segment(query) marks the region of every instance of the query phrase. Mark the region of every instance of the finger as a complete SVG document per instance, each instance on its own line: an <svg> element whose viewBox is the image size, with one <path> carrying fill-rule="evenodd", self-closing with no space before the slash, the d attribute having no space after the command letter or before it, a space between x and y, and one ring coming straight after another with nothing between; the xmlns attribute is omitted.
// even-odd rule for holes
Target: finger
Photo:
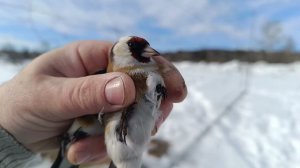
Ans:
<svg viewBox="0 0 300 168"><path fill-rule="evenodd" d="M106 157L107 153L106 154L106 149L103 136L97 135L99 136L94 136L88 137L84 139L78 141L72 144L69 148L67 152L67 157L68 159L71 163L76 165L93 161L99 160L99 161Z"/></svg>
<svg viewBox="0 0 300 168"><path fill-rule="evenodd" d="M163 76L167 90L167 95L168 93L167 99L172 102L179 102L183 101L187 94L187 90L185 82L183 78L180 73L175 66L164 58L159 56L157 57L153 57L157 63L161 66L162 66L163 72Z"/></svg>
<svg viewBox="0 0 300 168"><path fill-rule="evenodd" d="M160 115L156 123L156 127L159 128L163 123L169 115L173 107L173 103L172 103L168 101L162 101L160 108L161 113L162 111L161 117Z"/></svg>
<svg viewBox="0 0 300 168"><path fill-rule="evenodd" d="M95 114L100 112L113 112L125 107L129 105L134 101L135 95L135 87L133 81L127 74L117 72L95 75L78 78L70 78L66 79L54 78L55 82L51 83L57 87L49 87L49 89L54 89L54 91L49 91L45 94L52 94L45 97L52 101L47 101L50 108L55 108L50 110L54 117L53 119L57 121L70 119L81 116L89 114Z"/></svg>
<svg viewBox="0 0 300 168"><path fill-rule="evenodd" d="M51 75L56 75L68 77L79 77L89 75L94 73L100 70L106 69L108 62L108 58L110 51L111 46L112 48L112 43L100 41L80 41L68 45L62 48L57 49L51 52L43 54L40 58L37 59L37 62L43 61L43 64L39 63L38 67L42 70Z"/></svg>

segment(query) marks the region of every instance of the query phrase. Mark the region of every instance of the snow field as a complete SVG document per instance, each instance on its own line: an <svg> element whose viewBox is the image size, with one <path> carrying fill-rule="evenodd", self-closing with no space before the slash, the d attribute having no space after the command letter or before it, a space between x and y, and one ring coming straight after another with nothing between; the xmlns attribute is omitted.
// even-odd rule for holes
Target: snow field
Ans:
<svg viewBox="0 0 300 168"><path fill-rule="evenodd" d="M162 139L170 143L171 147L167 154L160 158L156 158L145 153L145 166L149 168L154 167L168 168L172 167L181 168L188 168L192 167L203 168L283 168L299 168L300 162L300 63L288 64L267 64L263 63L249 64L235 62L231 62L223 64L211 63L194 63L184 62L175 64L185 78L189 93L185 101L175 105L172 113L160 129L158 134L153 138ZM0 84L12 78L24 65L23 64L15 65L0 59Z"/></svg>

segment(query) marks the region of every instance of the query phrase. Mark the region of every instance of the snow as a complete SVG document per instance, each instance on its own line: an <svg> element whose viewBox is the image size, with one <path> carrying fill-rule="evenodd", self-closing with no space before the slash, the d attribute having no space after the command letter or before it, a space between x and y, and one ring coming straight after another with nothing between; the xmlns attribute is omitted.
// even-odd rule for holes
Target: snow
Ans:
<svg viewBox="0 0 300 168"><path fill-rule="evenodd" d="M17 65L7 63L5 60L1 59L0 60L0 84L10 79L19 71L20 65L19 66Z"/></svg>
<svg viewBox="0 0 300 168"><path fill-rule="evenodd" d="M169 141L172 145L168 155L161 159L157 159L146 156L146 163L151 167L177 167L183 168L193 167L216 168L222 167L227 168L237 167L242 168L275 168L285 167L294 168L299 167L300 163L300 125L298 121L300 118L300 83L297 82L300 76L300 63L280 65L281 64L272 65L263 63L259 63L251 65L234 62L224 64L186 63L176 64L180 71L184 76L189 90L189 94L186 100L180 104L176 104L172 113L159 132L159 138Z"/></svg>
<svg viewBox="0 0 300 168"><path fill-rule="evenodd" d="M177 168L187 168L191 167L204 168L283 168L297 168L300 164L300 82L300 63L286 64L271 64L261 63L251 64L232 62L223 64L211 63L194 63L184 62L175 64L185 78L189 93L185 101L175 105L172 113L160 129L158 134L153 138L167 140L171 145L169 152L160 159L145 153L144 162L146 167ZM10 79L24 66L22 65L16 65L0 60L0 83Z"/></svg>

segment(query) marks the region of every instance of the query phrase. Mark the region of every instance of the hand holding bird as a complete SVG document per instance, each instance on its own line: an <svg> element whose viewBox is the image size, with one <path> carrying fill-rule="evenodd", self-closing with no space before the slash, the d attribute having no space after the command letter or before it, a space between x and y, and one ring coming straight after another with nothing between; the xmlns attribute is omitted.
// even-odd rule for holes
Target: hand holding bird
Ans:
<svg viewBox="0 0 300 168"><path fill-rule="evenodd" d="M1 107L6 107L0 109L0 125L12 135L22 144L31 151L38 152L56 148L59 145L57 139L68 128L75 118L92 114L96 114L103 109L103 113L115 112L131 105L135 102L135 90L134 81L125 73L119 72L115 72L98 75L92 75L100 69L105 69L108 65L108 57L112 43L93 41L80 41L52 51L44 54L37 58L12 79L0 87ZM165 67L165 71L162 74L167 91L169 97L162 101L160 108L165 118L171 110L173 103L182 101L185 97L187 92L182 78L180 74L173 65L161 57L152 57L157 63ZM68 160L75 164L84 163L97 160L101 160L106 154L103 136L97 135L84 138L73 143L69 146L67 153ZM130 136L127 133L126 138Z"/></svg>
<svg viewBox="0 0 300 168"><path fill-rule="evenodd" d="M150 46L149 42L142 38L134 36L121 37L119 41L114 44L110 52L108 67L106 72L121 72L130 76L134 83L136 96L135 97L135 101L127 107L108 114L100 113L98 118L104 127L105 142L107 151L109 156L112 160L110 168L140 168L142 163L142 156L150 139L151 134L155 134L157 130L156 124L160 116L162 115L160 109L161 101L167 97L167 90L163 78L164 67L158 64L153 58L160 55L157 51ZM53 168L63 168L64 156L68 146L77 141L90 136L99 134L103 132L97 120L97 116L93 115L88 116L84 116L76 119L68 131L63 137L59 154L52 167ZM76 167L79 165L74 165L70 164L70 167Z"/></svg>

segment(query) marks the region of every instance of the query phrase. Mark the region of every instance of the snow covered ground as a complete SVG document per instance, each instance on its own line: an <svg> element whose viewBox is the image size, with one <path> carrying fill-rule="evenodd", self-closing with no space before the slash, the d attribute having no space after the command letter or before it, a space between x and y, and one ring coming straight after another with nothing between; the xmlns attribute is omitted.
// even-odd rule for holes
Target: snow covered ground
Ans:
<svg viewBox="0 0 300 168"><path fill-rule="evenodd" d="M189 94L186 101L181 104L176 105L172 114L168 119L161 130L158 136L171 142L172 146L168 156L160 160L151 160L148 164L154 163L159 164L155 167L165 167L169 168L174 167L187 168L191 167L204 168L285 168L295 168L300 166L300 89L300 64L280 65L273 65L258 63L253 65L239 64L234 62L224 64L184 63L176 64L185 78L189 90Z"/></svg>
<svg viewBox="0 0 300 168"><path fill-rule="evenodd" d="M280 65L258 63L250 65L233 62L222 64L213 63L209 64L203 63L192 63L185 62L175 64L183 75L186 81L189 92L188 96L184 102L174 106L173 112L161 128L155 138L166 140L171 144L170 149L166 155L159 159L146 153L145 157L145 167L176 168L268 168L299 168L300 162L300 63ZM22 68L22 65L13 65L0 60L0 83L9 79Z"/></svg>

